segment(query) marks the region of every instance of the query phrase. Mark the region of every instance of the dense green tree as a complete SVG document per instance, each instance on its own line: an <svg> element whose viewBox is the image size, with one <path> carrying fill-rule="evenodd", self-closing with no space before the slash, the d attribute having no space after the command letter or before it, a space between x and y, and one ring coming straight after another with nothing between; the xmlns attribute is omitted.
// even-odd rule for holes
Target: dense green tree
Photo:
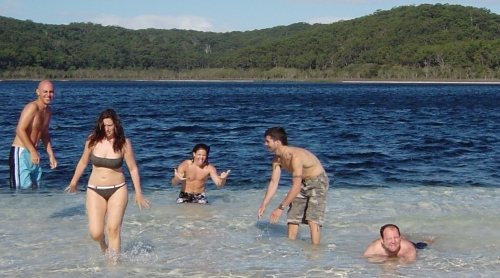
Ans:
<svg viewBox="0 0 500 278"><path fill-rule="evenodd" d="M93 78L98 70L110 77L133 78L138 74L152 78L202 77L200 69L204 69L207 78L280 78L348 78L418 79L440 78L461 79L473 78L500 79L500 16L486 9L445 4L425 4L416 6L401 6L386 11L378 10L370 15L331 24L315 24L299 23L253 31L220 33L185 30L162 30L156 29L130 30L115 26L106 27L91 23L73 23L66 25L51 25L0 17L0 70L3 77L50 74L75 78Z"/></svg>

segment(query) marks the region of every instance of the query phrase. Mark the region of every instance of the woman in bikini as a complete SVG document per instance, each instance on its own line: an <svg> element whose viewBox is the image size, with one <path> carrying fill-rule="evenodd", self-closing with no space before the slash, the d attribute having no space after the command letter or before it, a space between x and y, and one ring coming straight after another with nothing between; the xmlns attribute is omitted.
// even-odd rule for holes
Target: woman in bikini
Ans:
<svg viewBox="0 0 500 278"><path fill-rule="evenodd" d="M92 238L99 243L102 250L112 256L121 253L121 238L120 234L124 213L128 203L128 191L121 165L125 159L135 190L135 200L140 210L143 206L149 209L149 201L144 198L141 191L140 178L131 143L125 136L121 122L115 111L111 109L107 109L100 113L93 131L86 140L84 151L69 186L65 188L67 192L77 192L78 182L89 162L93 165L86 192L86 207L89 223L89 231ZM108 239L108 244L105 239L105 226Z"/></svg>

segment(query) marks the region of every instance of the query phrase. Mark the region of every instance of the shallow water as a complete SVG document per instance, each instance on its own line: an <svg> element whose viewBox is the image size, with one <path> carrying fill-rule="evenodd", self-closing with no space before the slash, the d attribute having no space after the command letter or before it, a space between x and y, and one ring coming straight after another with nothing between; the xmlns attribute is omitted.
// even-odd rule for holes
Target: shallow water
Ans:
<svg viewBox="0 0 500 278"><path fill-rule="evenodd" d="M256 210L263 196L262 190L252 189L242 192L210 189L211 205L175 204L176 191L170 190L145 194L154 205L149 209L140 211L130 203L124 220L122 237L123 251L119 264L114 265L104 259L97 244L87 235L87 221L83 204L85 194L1 194L0 198L4 207L0 213L0 231L3 253L0 258L0 276L14 275L56 277L104 275L114 277L136 275L152 277L173 276L208 277L330 277L334 275L342 277L359 277L388 275L388 277L461 277L496 276L500 271L500 242L497 199L500 191L495 188L402 187L397 190L393 188L364 189L335 188L330 191L326 222L322 231L322 245L318 248L311 247L308 228L302 226L298 240L287 240L284 216L277 224L268 224L269 210L262 221L256 221ZM368 263L361 255L370 242L377 238L380 226L386 223L397 223L410 240L417 241L434 238L435 242L426 249L419 251L417 263L409 265ZM287 190L281 189L277 194L282 198ZM277 197L269 207L278 206Z"/></svg>
<svg viewBox="0 0 500 278"><path fill-rule="evenodd" d="M5 109L0 110L0 143L5 151L0 168L0 203L4 206L0 212L0 276L66 277L71 276L226 277L497 277L500 273L498 198L500 87L495 85L235 83L105 82L57 82L51 134L59 164L57 170L48 170L46 155L41 149L45 183L40 190L12 192L8 189L8 152L19 113L25 103L34 98L35 82L0 82L0 91L5 99ZM89 238L84 204L85 194L83 185L78 194L63 194L80 157L85 137L90 131L99 112L108 107L115 108L122 118L126 134L132 141L140 170L144 195L153 203L151 208L140 211L133 204L133 187L129 184L130 200L122 228L122 254L117 265L105 260L97 244ZM279 190L261 221L257 221L256 213L264 195L270 173L271 156L263 145L264 130L275 125L283 125L288 132L290 144L309 148L319 157L334 182L329 189L326 220L322 231L322 245L318 248L311 247L308 228L302 226L298 240L287 240L284 215L274 226L268 222L270 212L286 196L291 178L284 172ZM220 171L232 169L226 186L218 190L210 181L207 188L210 205L174 204L179 188L168 186L173 170L188 154L193 145L201 142L211 145L210 159ZM408 265L371 263L360 257L364 250L378 235L378 231L385 223L395 223L410 240L436 239L429 248L419 251L417 263ZM80 181L84 185L89 173L88 169Z"/></svg>

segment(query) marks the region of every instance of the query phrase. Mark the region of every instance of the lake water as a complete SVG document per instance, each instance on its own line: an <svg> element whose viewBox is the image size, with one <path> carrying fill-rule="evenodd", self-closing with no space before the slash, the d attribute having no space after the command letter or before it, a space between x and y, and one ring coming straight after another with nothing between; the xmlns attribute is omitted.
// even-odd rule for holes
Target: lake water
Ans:
<svg viewBox="0 0 500 278"><path fill-rule="evenodd" d="M0 144L3 150L0 166L0 276L72 277L91 276L122 277L132 276L161 277L498 277L500 273L499 171L500 167L500 84L399 84L208 82L71 82L54 82L57 90L52 105L54 112L50 131L59 167L50 171L45 151L41 148L44 184L42 189L14 192L9 189L8 154L20 113L25 104L34 99L37 82L0 82L3 107L0 111ZM130 202L125 215L122 232L122 258L120 264L112 265L103 258L98 245L89 237L85 207L85 185L90 172L90 165L82 177L79 195L64 193L82 152L85 139L90 132L99 113L107 107L115 109L122 119L126 135L131 139L140 171L144 194L151 202L151 208L140 211L133 204L133 188L129 179ZM311 247L308 227L302 225L298 240L286 240L286 220L284 214L276 225L269 224L269 214L284 198L291 185L290 175L284 172L279 188L261 221L257 221L257 210L263 198L270 177L272 156L264 145L263 131L275 125L282 125L288 132L290 145L308 148L319 157L333 182L330 187L321 247ZM211 205L175 204L179 188L169 184L174 169L181 161L190 157L189 151L197 142L211 145L210 160L220 171L231 170L226 186L218 190L210 180L206 187ZM368 262L360 256L370 242L377 238L380 227L387 223L395 223L410 240L436 239L429 248L419 251L417 262L407 265L390 263L378 264Z"/></svg>

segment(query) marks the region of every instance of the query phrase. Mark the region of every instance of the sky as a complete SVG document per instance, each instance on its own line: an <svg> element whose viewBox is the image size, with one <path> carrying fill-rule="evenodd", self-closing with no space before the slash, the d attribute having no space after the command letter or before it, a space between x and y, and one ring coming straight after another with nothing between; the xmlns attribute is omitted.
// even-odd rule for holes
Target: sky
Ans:
<svg viewBox="0 0 500 278"><path fill-rule="evenodd" d="M372 14L378 10L389 10L396 7L407 5L434 4L439 3L444 4L470 6L487 9L496 14L500 14L500 0L463 0L443 2L439 1L397 0L0 0L0 15L22 20L31 20L36 23L55 24L67 24L75 22L95 23L105 26L119 26L134 30L151 28L162 29L174 29L195 30L207 32L222 32L258 30L302 22L313 24L318 23L328 24L341 20L348 20Z"/></svg>

